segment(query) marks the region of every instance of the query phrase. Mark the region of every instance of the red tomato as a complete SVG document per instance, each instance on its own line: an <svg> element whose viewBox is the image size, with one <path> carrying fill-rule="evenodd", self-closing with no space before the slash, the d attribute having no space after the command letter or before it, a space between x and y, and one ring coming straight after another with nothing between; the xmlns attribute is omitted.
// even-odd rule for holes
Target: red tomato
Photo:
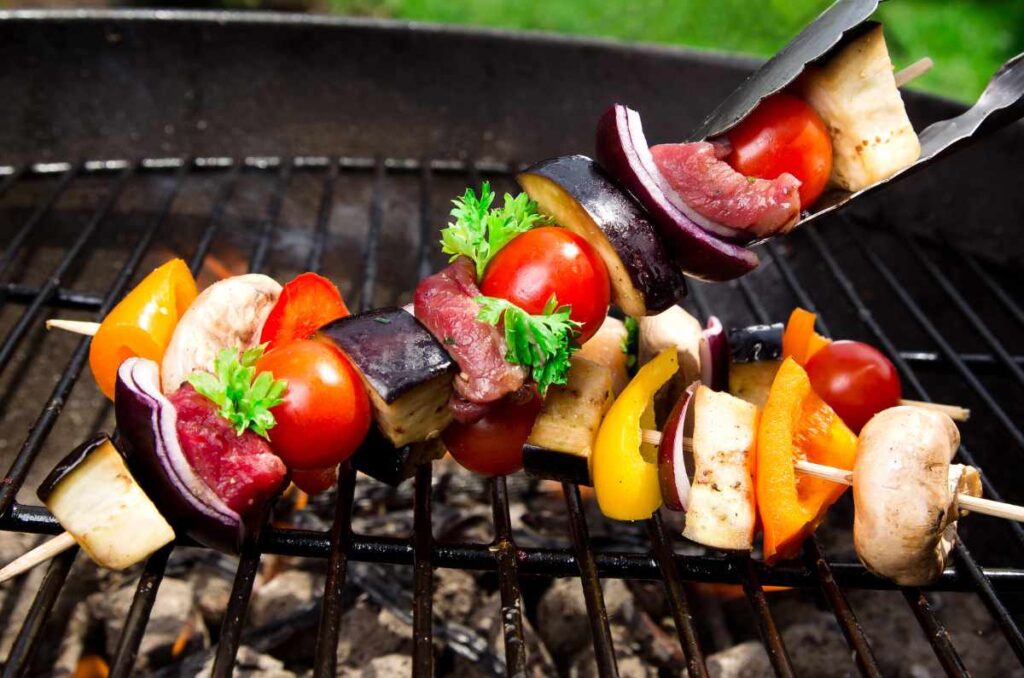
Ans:
<svg viewBox="0 0 1024 678"><path fill-rule="evenodd" d="M289 468L301 470L321 469L339 464L353 454L364 439L370 426L371 414L369 400L360 377L345 355L326 341L316 340L298 340L267 352L256 365L258 372L269 371L275 378L287 380L284 402L271 410L278 423L268 432L271 446Z"/></svg>
<svg viewBox="0 0 1024 678"><path fill-rule="evenodd" d="M825 402L831 406L852 431L859 432L871 417L885 409L896 406L901 398L901 383L896 369L890 360L875 348L865 343L853 341L836 341L817 351L805 365L813 389Z"/></svg>
<svg viewBox="0 0 1024 678"><path fill-rule="evenodd" d="M442 434L442 440L454 459L468 470L485 475L507 475L520 470L523 465L522 450L542 405L542 399L534 391L525 402L516 402L506 398L481 419L471 424L451 423Z"/></svg>
<svg viewBox="0 0 1024 678"><path fill-rule="evenodd" d="M266 320L261 335L261 343L269 343L268 350L298 339L307 339L326 323L350 314L337 288L330 280L311 272L301 274L285 285L279 298Z"/></svg>
<svg viewBox="0 0 1024 678"><path fill-rule="evenodd" d="M338 479L338 467L334 466L329 468L308 470L296 470L292 472L291 480L297 487L308 495L313 496L325 491L336 484Z"/></svg>
<svg viewBox="0 0 1024 678"><path fill-rule="evenodd" d="M577 341L580 345L596 332L606 316L610 298L610 282L605 264L593 247L581 237L563 228L551 226L533 229L515 237L488 264L481 283L481 290L484 295L502 298L512 302L532 314L540 314L553 293L560 305L571 305L571 319L583 323Z"/></svg>
<svg viewBox="0 0 1024 678"><path fill-rule="evenodd" d="M777 94L765 100L727 135L732 147L732 152L727 160L734 169L747 176L771 179L788 172L801 181L799 194L802 208L810 207L824 190L832 170L832 147L828 132L819 115L801 99L787 94Z"/></svg>

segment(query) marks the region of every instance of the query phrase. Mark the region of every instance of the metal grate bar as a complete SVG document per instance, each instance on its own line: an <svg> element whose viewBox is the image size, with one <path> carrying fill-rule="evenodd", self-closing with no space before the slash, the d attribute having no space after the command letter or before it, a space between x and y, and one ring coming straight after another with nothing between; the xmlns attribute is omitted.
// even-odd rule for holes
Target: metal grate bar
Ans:
<svg viewBox="0 0 1024 678"><path fill-rule="evenodd" d="M429 677L433 675L433 570L431 562L432 529L431 516L431 493L432 471L431 463L427 462L418 466L416 472L415 487L413 533L412 537L414 552L414 586L413 631L414 646L413 659L413 676Z"/></svg>
<svg viewBox="0 0 1024 678"><path fill-rule="evenodd" d="M52 307L73 310L81 310L94 311L98 309L102 302L102 295L59 288L53 294L46 304ZM9 283L0 286L0 304L8 300L20 304L28 304L39 295L40 291L37 287Z"/></svg>
<svg viewBox="0 0 1024 678"><path fill-rule="evenodd" d="M127 678L132 675L140 644L146 628L167 564L173 544L160 549L147 560L137 586L110 669L110 678Z"/></svg>
<svg viewBox="0 0 1024 678"><path fill-rule="evenodd" d="M26 308L8 333L0 347L0 373L4 370L13 356L18 346L48 300L60 286L62 279L69 271L101 224L113 209L125 185L134 172L134 167L129 167L120 172L117 180L88 223L81 231L62 259L52 272L34 300Z"/></svg>
<svg viewBox="0 0 1024 678"><path fill-rule="evenodd" d="M825 246L814 225L806 231L821 256L827 263L835 278L857 310L861 319L882 343L884 348L892 355L892 343L874 320L848 277L832 254ZM965 550L961 554L962 559L971 561L973 566L968 568L968 573L974 580L977 591L988 608L1003 611L995 617L1012 648L1024 662L1020 652L1024 650L1024 640L1018 627L995 594L993 587ZM915 615L924 629L938 656L946 651L940 647L941 640L928 631L939 621L926 619L932 614L926 600L923 606L914 606ZM881 261L874 257L872 263L879 272L884 271L890 275L883 275L896 293L906 302L916 305L907 293L884 267ZM911 381L921 397L928 400L928 395L906 365L899 363L898 356L894 356L903 374L911 377ZM959 453L970 465L977 466L969 452L962 445ZM998 500L999 496L983 476L986 493ZM862 243L856 232L854 238L865 255L874 255ZM1022 532L1019 524L1012 522L1011 526L1019 536ZM940 656L940 661L946 661Z"/></svg>
<svg viewBox="0 0 1024 678"><path fill-rule="evenodd" d="M313 240L306 266L307 271L320 272L323 253L326 248L328 239L330 220L333 208L335 184L339 174L339 169L337 161L331 161L323 183L321 198Z"/></svg>
<svg viewBox="0 0 1024 678"><path fill-rule="evenodd" d="M854 660L861 674L869 678L881 678L881 672L869 642L845 595L835 582L830 565L826 559L816 536L812 535L805 543L804 548L805 558L809 565L817 570L821 589L838 622L845 639L852 652Z"/></svg>
<svg viewBox="0 0 1024 678"><path fill-rule="evenodd" d="M979 264L975 256L957 247L956 254L961 257L971 270L996 297L1019 324L1024 325L1024 310L1006 291L1000 283ZM1015 357L1016 362L1020 363L1019 357Z"/></svg>
<svg viewBox="0 0 1024 678"><path fill-rule="evenodd" d="M956 287L937 265L927 257L916 240L903 235L901 239L920 264L939 285L958 309L968 320L975 330L989 346L1002 364L1020 384L1024 386L1024 372L994 334L973 309Z"/></svg>
<svg viewBox="0 0 1024 678"><path fill-rule="evenodd" d="M35 645L46 621L49 616L79 550L77 545L53 558L48 566L44 578L5 663L2 678L13 678L25 674L29 667L34 653Z"/></svg>
<svg viewBox="0 0 1024 678"><path fill-rule="evenodd" d="M330 532L330 550L314 662L314 675L318 678L334 678L336 671L337 647L340 635L340 622L342 614L341 598L347 572L348 554L347 549L351 539L351 515L354 493L356 472L347 461L340 468L334 519Z"/></svg>
<svg viewBox="0 0 1024 678"><path fill-rule="evenodd" d="M758 631L767 652L771 664L775 672L779 676L791 678L795 675L789 655L782 638L776 626L765 595L752 561L748 554L736 557L741 584L746 596L754 612Z"/></svg>
<svg viewBox="0 0 1024 678"><path fill-rule="evenodd" d="M996 417L1018 446L1024 449L1024 434L993 396L959 358L949 343L883 261L863 243L863 233L854 221L846 220L851 229L851 233L860 250L900 299L903 304L960 375L964 382L968 384ZM820 237L815 229L806 230L820 248Z"/></svg>
<svg viewBox="0 0 1024 678"><path fill-rule="evenodd" d="M929 602L924 594L918 589L909 588L901 590L904 596L933 648L940 663L948 676L966 677L970 675L959 654L953 645L946 629L936 618Z"/></svg>
<svg viewBox="0 0 1024 678"><path fill-rule="evenodd" d="M232 675L254 582L261 561L261 550L257 539L251 539L242 546L239 563L225 615L225 622L219 640L211 675L217 677ZM280 162L275 189L268 203L261 233L251 256L248 269L252 273L262 273L266 264L266 255L278 221L290 178L293 162ZM268 524L269 512L258 521L262 531Z"/></svg>
<svg viewBox="0 0 1024 678"><path fill-rule="evenodd" d="M861 673L866 676L881 676L880 671L868 641L847 599L834 580L830 566L816 537L812 534L806 541L804 547L805 559L809 568L815 571L818 576L819 586L830 606ZM789 286L802 304L806 303L808 309L814 306L809 296L800 284L795 274L784 259L777 256L774 250L769 250L769 255L778 265ZM771 319L762 304L750 304L758 323L769 323ZM758 296L744 290L748 300L757 300ZM821 329L827 331L824 321L820 321Z"/></svg>
<svg viewBox="0 0 1024 678"><path fill-rule="evenodd" d="M619 675L609 625L608 616L599 578L579 488L576 484L562 483L562 490L565 497L570 526L576 557L579 564L579 573L590 624L598 673L603 678L613 678Z"/></svg>
<svg viewBox="0 0 1024 678"><path fill-rule="evenodd" d="M522 602L518 577L517 550L512 538L506 479L502 475L492 479L492 505L495 528L495 538L492 548L498 572L501 606L499 619L503 628L507 674L513 676L525 675L526 665L526 650L522 622Z"/></svg>
<svg viewBox="0 0 1024 678"><path fill-rule="evenodd" d="M708 673L702 648L701 648L685 591L677 569L671 543L663 523L660 512L656 512L647 523L647 528L659 569L662 575L677 631L684 654L688 673L691 678L706 678Z"/></svg>
<svg viewBox="0 0 1024 678"><path fill-rule="evenodd" d="M5 248L3 254L0 258L0 277L6 276L15 259L28 237L35 229L39 223L49 212L66 190L79 171L70 167L64 171L47 197L40 202L32 213L8 243Z"/></svg>
<svg viewBox="0 0 1024 678"><path fill-rule="evenodd" d="M814 225L804 231L821 257L827 263L834 278L853 306L858 309L862 323L869 329L888 355L892 357L903 379L911 385L912 389L921 400L931 401L929 394L912 369L901 359L889 337L873 317L861 298L849 276L840 268L838 262L825 245ZM981 476L985 495L997 501L1003 501L1002 496L988 479L986 474L966 447L962 443L958 453L968 464L978 468ZM1024 545L1024 527L1014 521L1009 521L1008 525L1020 542ZM885 277L891 286L899 284L892 279L892 273L878 261L875 269ZM864 255L871 261L870 252L863 247Z"/></svg>
<svg viewBox="0 0 1024 678"><path fill-rule="evenodd" d="M232 198L237 184L240 168L237 164L230 170L220 186L209 218L192 256L189 261L189 267L193 276L198 276L203 266L204 261L221 227L226 209Z"/></svg>

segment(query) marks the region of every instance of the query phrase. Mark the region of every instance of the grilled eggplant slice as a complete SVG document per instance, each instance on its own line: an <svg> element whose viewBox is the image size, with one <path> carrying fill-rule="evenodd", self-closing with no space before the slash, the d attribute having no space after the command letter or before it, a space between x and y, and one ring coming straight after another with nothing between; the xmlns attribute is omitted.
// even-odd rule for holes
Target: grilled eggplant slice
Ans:
<svg viewBox="0 0 1024 678"><path fill-rule="evenodd" d="M414 475L417 466L423 463L442 458L445 453L445 449L439 438L396 446L375 427L371 427L370 431L363 443L352 457L352 465L359 471L379 481L395 487Z"/></svg>
<svg viewBox="0 0 1024 678"><path fill-rule="evenodd" d="M98 435L77 448L55 467L39 487L38 496L65 529L96 563L108 569L121 570L143 560L158 549L174 540L175 532L132 476L112 442L106 435Z"/></svg>
<svg viewBox="0 0 1024 678"><path fill-rule="evenodd" d="M612 374L608 367L574 356L564 385L551 386L546 396L543 407L524 446L523 462L525 470L533 476L590 486L589 460L595 437L605 414L612 403Z"/></svg>
<svg viewBox="0 0 1024 678"><path fill-rule="evenodd" d="M616 317L607 316L596 334L583 344L575 355L578 358L585 359L606 367L611 371L613 395L617 396L625 387L629 380L629 357L624 349L629 338L629 332L624 322Z"/></svg>
<svg viewBox="0 0 1024 678"><path fill-rule="evenodd" d="M347 354L362 375L370 395L377 425L395 448L437 437L452 419L447 403L452 392L452 381L459 368L441 345L415 317L401 308L384 308L336 320L321 328L320 333L331 340Z"/></svg>
<svg viewBox="0 0 1024 678"><path fill-rule="evenodd" d="M517 180L543 213L549 215L559 224L583 237L595 247L608 268L612 287L612 299L626 314L637 317L661 311L682 300L687 295L684 275L674 263L660 236L639 205L589 158L581 155L572 155L539 162L518 175Z"/></svg>

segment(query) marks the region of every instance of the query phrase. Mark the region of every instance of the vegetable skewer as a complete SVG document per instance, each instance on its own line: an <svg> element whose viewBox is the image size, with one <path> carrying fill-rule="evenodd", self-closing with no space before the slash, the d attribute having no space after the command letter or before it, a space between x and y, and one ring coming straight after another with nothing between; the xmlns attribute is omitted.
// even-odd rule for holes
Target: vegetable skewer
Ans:
<svg viewBox="0 0 1024 678"><path fill-rule="evenodd" d="M962 493L957 496L957 500L960 506L974 512L991 516L1020 522L1024 522L1024 507L1003 502L998 502ZM804 460L796 460L793 467L799 472L840 484L853 486L853 472ZM644 442L655 446L660 445L662 438L662 432L645 428L642 432L642 438ZM689 452L691 440L685 439L684 445Z"/></svg>

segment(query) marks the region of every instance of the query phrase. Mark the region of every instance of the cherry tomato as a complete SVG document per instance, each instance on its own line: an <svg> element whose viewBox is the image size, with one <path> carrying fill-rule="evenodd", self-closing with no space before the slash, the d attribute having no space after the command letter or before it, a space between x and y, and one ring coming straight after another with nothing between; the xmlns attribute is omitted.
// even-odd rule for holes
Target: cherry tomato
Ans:
<svg viewBox="0 0 1024 678"><path fill-rule="evenodd" d="M839 416L853 431L858 432L872 416L883 410L897 405L901 397L901 383L895 367L880 351L865 343L845 340L833 342L817 351L805 365L813 389Z"/></svg>
<svg viewBox="0 0 1024 678"><path fill-rule="evenodd" d="M485 475L507 475L520 470L523 465L522 448L529 435L542 404L541 398L534 392L521 402L506 398L493 408L482 418L471 424L451 423L442 434L442 440L454 459L468 470Z"/></svg>
<svg viewBox="0 0 1024 678"><path fill-rule="evenodd" d="M809 207L823 192L832 171L832 146L828 132L819 115L801 99L787 94L777 94L762 101L755 110L727 134L733 150L726 160L734 169L747 176L771 179L788 172L800 180L799 194L802 208Z"/></svg>
<svg viewBox="0 0 1024 678"><path fill-rule="evenodd" d="M338 479L338 466L334 466L323 469L303 470L296 470L292 472L291 480L297 487L308 495L313 496L325 491L336 484Z"/></svg>
<svg viewBox="0 0 1024 678"><path fill-rule="evenodd" d="M311 272L301 274L285 285L277 302L268 316L261 333L261 343L269 343L268 350L298 339L307 339L323 325L331 321L350 314L337 288L330 280Z"/></svg>
<svg viewBox="0 0 1024 678"><path fill-rule="evenodd" d="M371 414L369 400L360 377L345 355L331 344L321 340L298 340L269 351L257 362L257 372L269 371L276 378L288 381L282 404L271 409L277 423L269 432L270 445L289 468L301 470L321 469L339 464L353 454L364 439L370 426Z"/></svg>
<svg viewBox="0 0 1024 678"><path fill-rule="evenodd" d="M490 261L480 284L483 295L502 298L512 302L532 314L540 314L553 293L559 304L571 306L571 318L583 324L575 341L581 344L591 337L598 329L606 316L610 298L610 285L607 270L603 261L591 245L581 237L563 228L551 226L532 229L514 238Z"/></svg>

